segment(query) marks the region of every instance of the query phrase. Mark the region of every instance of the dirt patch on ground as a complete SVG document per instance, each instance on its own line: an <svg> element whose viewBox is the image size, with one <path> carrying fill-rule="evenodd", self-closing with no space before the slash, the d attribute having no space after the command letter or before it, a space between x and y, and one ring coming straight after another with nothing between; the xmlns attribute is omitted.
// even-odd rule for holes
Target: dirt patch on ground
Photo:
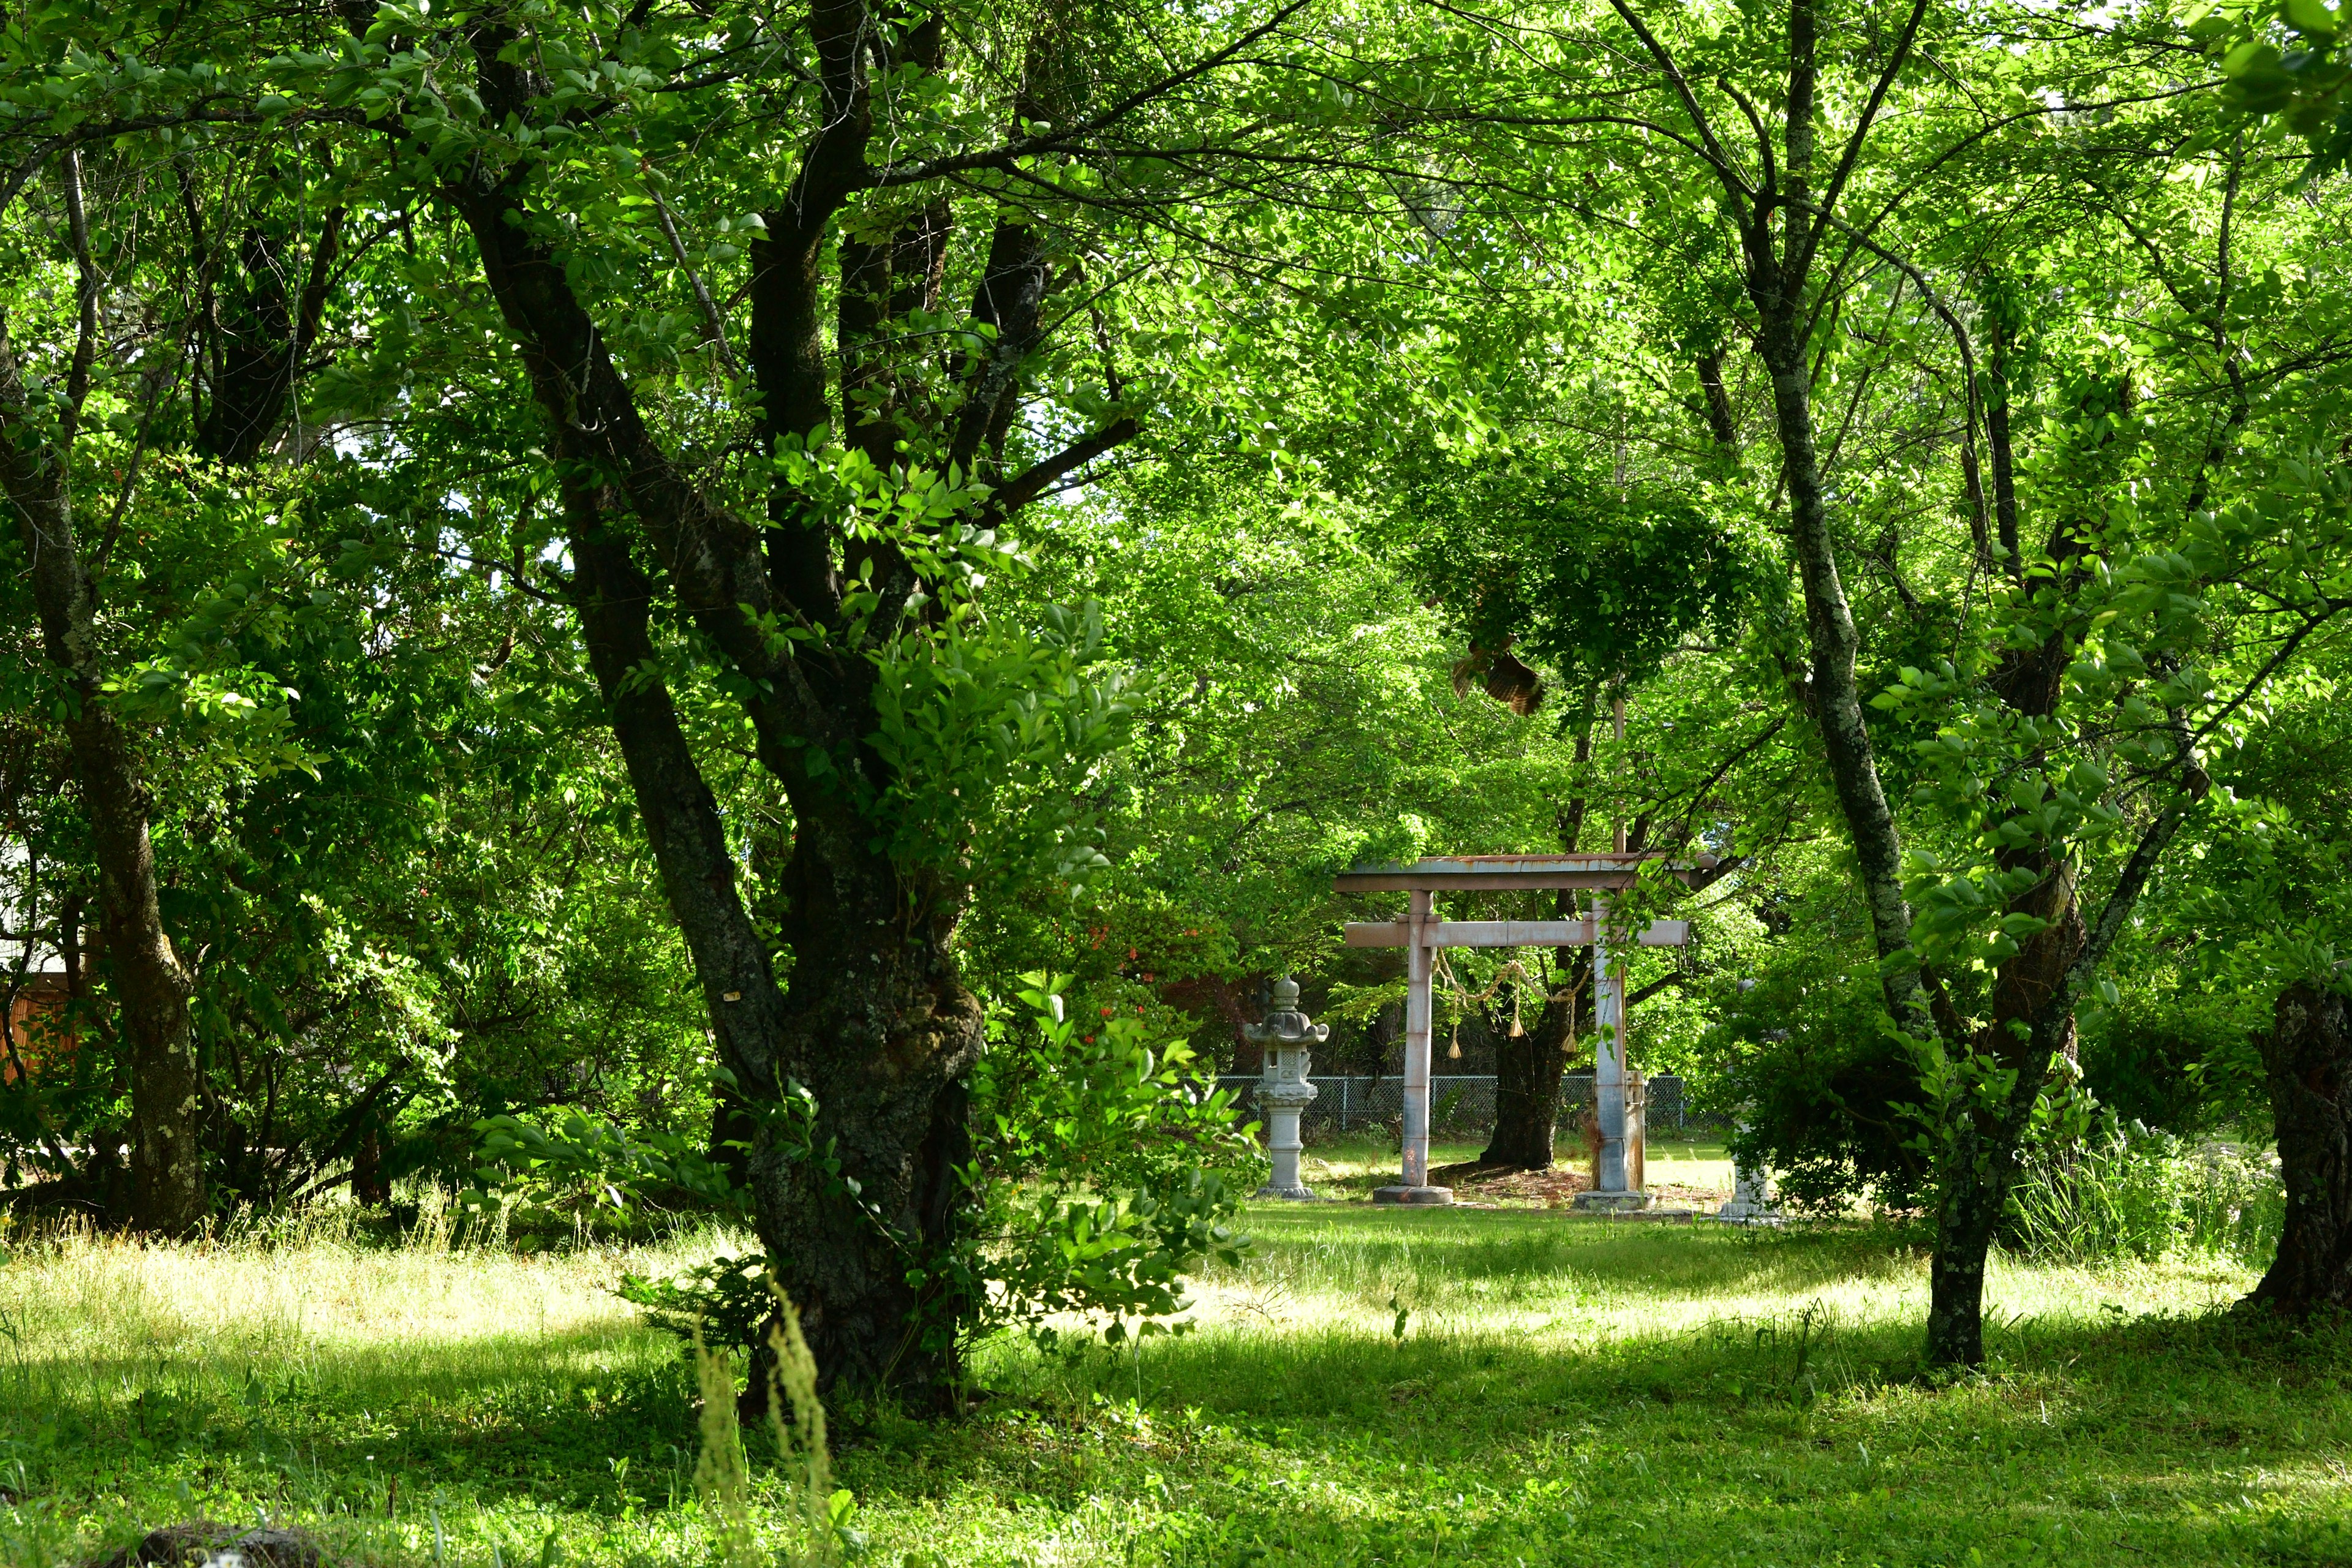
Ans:
<svg viewBox="0 0 2352 1568"><path fill-rule="evenodd" d="M1576 1194L1591 1186L1588 1173L1564 1164L1542 1171L1468 1162L1437 1168L1431 1172L1431 1184L1453 1188L1459 1202L1553 1208L1571 1207ZM1649 1189L1657 1204L1674 1206L1711 1206L1727 1197L1727 1193L1675 1184L1654 1184Z"/></svg>
<svg viewBox="0 0 2352 1568"><path fill-rule="evenodd" d="M1459 1198L1475 1202L1503 1203L1546 1207L1568 1207L1576 1194L1591 1185L1587 1174L1566 1166L1539 1170L1479 1164L1474 1161L1438 1168L1431 1172L1431 1184L1453 1188Z"/></svg>

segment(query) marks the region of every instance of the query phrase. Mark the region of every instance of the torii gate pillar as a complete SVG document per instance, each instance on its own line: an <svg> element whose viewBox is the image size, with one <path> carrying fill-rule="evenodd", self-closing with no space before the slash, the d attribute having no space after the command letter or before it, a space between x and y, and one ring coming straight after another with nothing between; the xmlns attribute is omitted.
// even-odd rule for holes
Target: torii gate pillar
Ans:
<svg viewBox="0 0 2352 1568"><path fill-rule="evenodd" d="M1451 1188L1429 1184L1433 1012L1432 982L1435 952L1428 933L1433 912L1433 892L1424 888L1410 891L1406 927L1408 980L1404 1042L1401 1184L1377 1188L1372 1198L1376 1204L1445 1205L1454 1203Z"/></svg>
<svg viewBox="0 0 2352 1568"><path fill-rule="evenodd" d="M1623 1211L1647 1208L1650 1195L1632 1183L1628 1167L1629 1110L1624 1048L1626 1015L1624 973L1609 948L1607 900L1595 892L1593 926L1594 1019L1597 1032L1595 1067L1594 1108L1600 1140L1593 1188L1576 1195L1573 1205L1580 1210Z"/></svg>

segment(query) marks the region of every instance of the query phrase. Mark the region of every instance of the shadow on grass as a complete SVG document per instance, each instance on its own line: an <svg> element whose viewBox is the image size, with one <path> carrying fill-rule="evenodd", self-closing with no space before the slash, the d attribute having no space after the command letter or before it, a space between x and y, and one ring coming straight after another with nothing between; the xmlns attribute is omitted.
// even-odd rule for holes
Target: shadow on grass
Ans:
<svg viewBox="0 0 2352 1568"><path fill-rule="evenodd" d="M617 1459L644 1475L690 1474L694 1443L694 1377L672 1341L625 1324L561 1332L488 1338L392 1354L376 1346L311 1345L288 1357L165 1355L146 1362L28 1358L0 1373L0 1461L23 1458L34 1489L74 1499L124 1488L125 1468L231 1479L236 1494L322 1515L394 1508L396 1486L416 1499L446 1487L488 1501L516 1496L593 1505L599 1489L618 1508L628 1489L614 1480Z"/></svg>
<svg viewBox="0 0 2352 1568"><path fill-rule="evenodd" d="M1507 1334L1384 1335L1322 1329L1211 1333L1149 1346L1139 1364L1147 1407L1135 1467L1192 1479L1128 1560L1237 1563L1288 1551L1303 1561L1467 1563L1817 1562L1930 1563L2104 1561L2352 1562L2341 1458L2352 1420L2342 1381L2352 1333L2284 1333L2223 1314L2110 1324L2014 1324L1996 1333L1989 1372L1947 1382L1918 1376L1916 1331L1895 1323L1843 1324L1798 1310L1769 1319L1600 1344L1538 1347ZM967 1473L1010 1474L1074 1510L1105 1486L1108 1471L1087 1433L1118 1428L1139 1370L1130 1355L1096 1350L1024 1365L1027 1415L968 1436Z"/></svg>

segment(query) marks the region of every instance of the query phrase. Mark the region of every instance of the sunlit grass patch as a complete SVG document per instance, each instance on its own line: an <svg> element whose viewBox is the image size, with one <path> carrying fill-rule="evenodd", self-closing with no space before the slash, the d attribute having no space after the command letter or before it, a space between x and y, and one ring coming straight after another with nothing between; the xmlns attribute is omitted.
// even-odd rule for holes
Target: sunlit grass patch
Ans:
<svg viewBox="0 0 2352 1568"><path fill-rule="evenodd" d="M1847 1225L1773 1232L1607 1222L1542 1211L1415 1211L1265 1204L1250 1211L1256 1253L1201 1280L1191 1332L1118 1346L1076 1339L1048 1352L1013 1337L978 1348L971 1370L987 1396L960 1423L919 1424L867 1407L836 1411L838 1483L854 1489L877 1563L931 1552L954 1564L1495 1564L1788 1563L2328 1562L2345 1552L2352 1426L2342 1337L2284 1338L2210 1312L2251 1284L2243 1266L2192 1254L2110 1269L1995 1261L1989 1372L1943 1386L1917 1374L1926 1254L1906 1231ZM0 1562L49 1567L186 1514L302 1522L359 1562L417 1565L441 1563L525 1568L545 1560L662 1568L714 1563L719 1544L694 1495L695 1380L674 1339L647 1330L608 1289L624 1269L664 1271L740 1242L713 1236L630 1250L582 1247L527 1258L453 1245L429 1225L396 1246L324 1220L304 1230L205 1245L148 1247L79 1233L16 1249L0 1273L7 1360L0 1365ZM788 1500L761 1436L751 1435L752 1515L770 1551L782 1541Z"/></svg>

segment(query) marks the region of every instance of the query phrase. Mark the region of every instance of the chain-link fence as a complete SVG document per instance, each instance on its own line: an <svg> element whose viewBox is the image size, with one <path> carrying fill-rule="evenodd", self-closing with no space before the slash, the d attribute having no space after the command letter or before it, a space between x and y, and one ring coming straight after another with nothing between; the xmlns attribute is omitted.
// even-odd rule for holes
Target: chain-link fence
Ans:
<svg viewBox="0 0 2352 1568"><path fill-rule="evenodd" d="M1403 1079L1395 1076L1357 1077L1312 1075L1310 1080L1319 1093L1302 1114L1302 1129L1339 1131L1383 1126L1400 1121L1403 1109ZM1432 1129L1454 1132L1486 1132L1494 1126L1496 1078L1492 1075L1440 1075L1432 1079ZM1647 1128L1653 1135L1666 1135L1714 1125L1687 1105L1682 1079L1673 1074L1647 1079ZM1576 1127L1593 1095L1594 1074L1588 1071L1563 1074L1559 1127ZM1258 1076L1226 1075L1218 1079L1219 1087L1232 1091L1244 1109L1255 1115Z"/></svg>

